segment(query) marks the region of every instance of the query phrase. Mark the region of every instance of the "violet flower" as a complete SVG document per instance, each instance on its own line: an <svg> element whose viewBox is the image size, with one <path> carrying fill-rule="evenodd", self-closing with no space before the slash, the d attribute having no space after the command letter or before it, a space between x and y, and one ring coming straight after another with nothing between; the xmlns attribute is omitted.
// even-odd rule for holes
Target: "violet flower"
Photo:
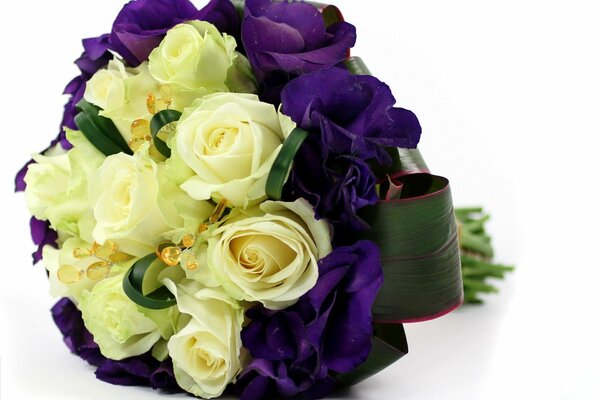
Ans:
<svg viewBox="0 0 600 400"><path fill-rule="evenodd" d="M278 100L282 87L288 82L297 76L333 66L345 59L349 48L354 46L356 39L355 27L347 22L336 23L326 28L322 15L316 7L306 2L294 1L275 2L271 0L247 0L245 4L245 13L242 25L242 42L251 65L269 100Z"/></svg>
<svg viewBox="0 0 600 400"><path fill-rule="evenodd" d="M290 116L299 126L320 136L322 144L323 157L327 158L329 154L351 155L365 161L374 159L383 165L392 161L385 149L391 147L416 148L422 131L417 118L410 110L393 107L396 101L388 86L374 77L363 75L353 75L341 68L331 68L302 76L289 83L282 93L282 112Z"/></svg>
<svg viewBox="0 0 600 400"><path fill-rule="evenodd" d="M350 156L332 156L325 160L322 156L320 142L317 136L313 135L303 145L295 158L289 184L292 191L291 196L306 198L315 208L316 219L325 218L334 226L336 237L341 233L345 232L354 233L364 231L369 225L358 216L358 211L365 206L376 204L379 200L376 189L376 178L368 165L361 159Z"/></svg>

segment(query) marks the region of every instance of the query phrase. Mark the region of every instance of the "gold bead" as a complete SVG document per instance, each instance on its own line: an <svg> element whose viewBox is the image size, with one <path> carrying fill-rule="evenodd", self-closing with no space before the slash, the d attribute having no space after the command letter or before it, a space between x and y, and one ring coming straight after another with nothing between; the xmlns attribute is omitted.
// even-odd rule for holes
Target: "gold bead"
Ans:
<svg viewBox="0 0 600 400"><path fill-rule="evenodd" d="M148 113L152 114L156 114L156 109L155 104L156 100L155 96L151 93L149 93L146 100L146 104Z"/></svg>
<svg viewBox="0 0 600 400"><path fill-rule="evenodd" d="M88 248L75 248L73 251L73 257L77 259L81 259L89 257L92 255L92 250Z"/></svg>
<svg viewBox="0 0 600 400"><path fill-rule="evenodd" d="M144 139L151 134L150 126L150 122L145 119L136 119L131 123L130 129L133 139Z"/></svg>
<svg viewBox="0 0 600 400"><path fill-rule="evenodd" d="M135 138L130 140L129 140L128 144L130 149L135 152L136 152L142 148L142 147L146 142L147 141L143 138Z"/></svg>
<svg viewBox="0 0 600 400"><path fill-rule="evenodd" d="M224 199L225 200L221 200L215 208L212 215L210 216L209 221L210 223L214 223L218 221L223 215L227 207L228 202Z"/></svg>
<svg viewBox="0 0 600 400"><path fill-rule="evenodd" d="M181 263L187 270L192 271L197 269L199 265L197 259L191 252L187 251L181 254Z"/></svg>
<svg viewBox="0 0 600 400"><path fill-rule="evenodd" d="M194 246L195 242L195 236L191 234L186 234L182 239L181 244L183 247L188 248Z"/></svg>
<svg viewBox="0 0 600 400"><path fill-rule="evenodd" d="M109 274L111 266L108 262L104 261L100 261L92 264L88 266L87 271L87 277L92 280L97 280L101 279L105 277Z"/></svg>
<svg viewBox="0 0 600 400"><path fill-rule="evenodd" d="M130 255L119 251L117 251L109 256L109 260L114 263L125 262L130 260L134 257Z"/></svg>
<svg viewBox="0 0 600 400"><path fill-rule="evenodd" d="M172 102L173 98L173 91L171 86L170 85L162 84L163 85L159 85L159 93L161 97L164 101L171 102Z"/></svg>
<svg viewBox="0 0 600 400"><path fill-rule="evenodd" d="M171 101L169 101L162 99L156 99L154 105L155 113L165 110L169 108L171 104Z"/></svg>
<svg viewBox="0 0 600 400"><path fill-rule="evenodd" d="M110 256L114 254L117 250L117 246L115 242L111 240L107 240L104 244L100 245L95 242L92 248L95 256L101 259L106 260L110 259Z"/></svg>
<svg viewBox="0 0 600 400"><path fill-rule="evenodd" d="M71 265L63 265L59 267L57 273L57 277L59 281L65 284L71 284L77 282L83 278L83 271L82 271Z"/></svg>
<svg viewBox="0 0 600 400"><path fill-rule="evenodd" d="M161 257L161 253L166 247L175 246L175 244L171 242L167 241L161 243L156 246L155 251L156 256L159 258Z"/></svg>
<svg viewBox="0 0 600 400"><path fill-rule="evenodd" d="M164 248L163 248L160 254L160 258L166 265L170 266L174 266L180 263L181 255L181 248L174 246L169 246Z"/></svg>
<svg viewBox="0 0 600 400"><path fill-rule="evenodd" d="M199 226L198 232L201 233L202 233L208 230L209 226L207 225L209 224L203 223Z"/></svg>

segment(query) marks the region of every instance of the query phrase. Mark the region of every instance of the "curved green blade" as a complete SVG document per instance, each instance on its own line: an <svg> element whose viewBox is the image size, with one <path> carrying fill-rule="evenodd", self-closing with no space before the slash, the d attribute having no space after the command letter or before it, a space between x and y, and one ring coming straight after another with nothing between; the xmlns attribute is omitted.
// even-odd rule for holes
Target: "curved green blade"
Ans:
<svg viewBox="0 0 600 400"><path fill-rule="evenodd" d="M111 119L99 115L101 109L98 107L82 99L77 105L77 109L82 113L87 114L94 124L106 139L107 139L119 148L121 152L132 155L133 153L128 144L123 137L116 126Z"/></svg>
<svg viewBox="0 0 600 400"><path fill-rule="evenodd" d="M142 307L156 310L168 308L175 305L176 301L175 297L167 288L163 286L148 294L143 294L142 287L145 275L152 263L159 261L157 257L153 252L137 261L129 270L126 274L123 280L123 288L126 295L134 302Z"/></svg>
<svg viewBox="0 0 600 400"><path fill-rule="evenodd" d="M281 199L283 188L289 176L295 156L303 143L310 134L306 131L297 127L290 134L283 144L281 149L274 162L267 178L266 187L266 193L268 197L274 200L278 200Z"/></svg>
<svg viewBox="0 0 600 400"><path fill-rule="evenodd" d="M156 148L161 154L167 158L171 157L171 149L167 145L162 139L158 137L158 133L166 126L170 124L179 120L182 114L181 112L174 110L170 110L166 109L168 110L163 110L155 114L151 120L150 125L151 132L154 144Z"/></svg>

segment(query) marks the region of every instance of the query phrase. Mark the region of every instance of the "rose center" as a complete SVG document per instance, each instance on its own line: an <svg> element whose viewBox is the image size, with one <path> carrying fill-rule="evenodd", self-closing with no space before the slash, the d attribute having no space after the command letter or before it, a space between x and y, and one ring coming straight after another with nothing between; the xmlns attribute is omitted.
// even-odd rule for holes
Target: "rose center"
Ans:
<svg viewBox="0 0 600 400"><path fill-rule="evenodd" d="M210 132L208 138L205 142L204 150L204 154L208 155L212 155L221 154L227 151L233 144L238 134L238 129L229 127L223 127L221 128L217 128Z"/></svg>

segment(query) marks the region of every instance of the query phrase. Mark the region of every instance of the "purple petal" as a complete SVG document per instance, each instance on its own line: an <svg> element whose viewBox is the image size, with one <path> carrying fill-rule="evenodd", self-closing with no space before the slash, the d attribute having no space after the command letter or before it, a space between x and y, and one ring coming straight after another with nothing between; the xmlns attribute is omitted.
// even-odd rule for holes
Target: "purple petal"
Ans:
<svg viewBox="0 0 600 400"><path fill-rule="evenodd" d="M220 32L229 34L235 38L239 48L241 46L240 31L240 26L241 24L240 17L232 2L228 0L211 0L207 5L200 10L196 16L196 19L207 21L215 25Z"/></svg>
<svg viewBox="0 0 600 400"><path fill-rule="evenodd" d="M25 190L27 185L25 181L24 180L26 174L29 166L30 165L36 161L30 160L19 170L15 178L15 192L21 192Z"/></svg>
<svg viewBox="0 0 600 400"><path fill-rule="evenodd" d="M97 369L95 374L98 379L112 384L128 386L149 386L150 382L150 377L152 373L156 368L158 361L149 356L140 356L126 359L119 361L108 359L101 364Z"/></svg>
<svg viewBox="0 0 600 400"><path fill-rule="evenodd" d="M159 367L154 370L150 376L150 386L154 389L161 389L166 390L170 392L181 391L181 389L178 385L175 378L173 370L172 360L169 358L164 361L160 363Z"/></svg>
<svg viewBox="0 0 600 400"><path fill-rule="evenodd" d="M30 220L30 227L32 239L34 244L38 246L36 251L32 255L33 261L34 265L42 259L43 246L50 245L57 248L57 242L58 236L56 232L50 226L49 221L42 221L32 217Z"/></svg>

